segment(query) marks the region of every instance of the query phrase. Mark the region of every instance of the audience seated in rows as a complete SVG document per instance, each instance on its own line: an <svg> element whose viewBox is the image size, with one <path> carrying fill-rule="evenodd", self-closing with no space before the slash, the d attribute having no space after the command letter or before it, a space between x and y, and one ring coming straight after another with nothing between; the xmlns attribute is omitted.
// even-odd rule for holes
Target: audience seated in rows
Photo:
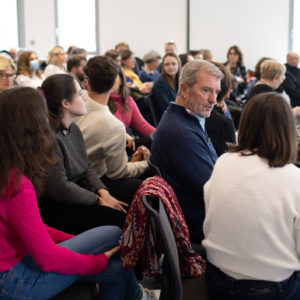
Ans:
<svg viewBox="0 0 300 300"><path fill-rule="evenodd" d="M143 145L150 149L152 141L152 135L155 130L155 128L148 123L143 117L140 112L138 107L133 98L129 96L129 90L127 86L124 74L121 67L118 65L118 74L114 85L111 90L108 103L108 106L112 114L120 120L125 126L127 131L133 128L144 137L136 137L133 142L134 142L132 149L134 151L136 147ZM130 146L132 143L127 137L127 142Z"/></svg>
<svg viewBox="0 0 300 300"><path fill-rule="evenodd" d="M152 86L152 82L146 82L142 83L139 78L137 74L133 70L136 63L136 60L132 51L128 50L125 50L121 52L121 54L122 64L125 76L126 76L126 80L131 88L135 88L139 90L141 93L146 94L150 93Z"/></svg>
<svg viewBox="0 0 300 300"><path fill-rule="evenodd" d="M135 65L133 69L133 70L136 74L140 74L139 73L142 68L144 64L144 61L138 57L135 57ZM124 42L120 42L115 46L115 50L120 53L126 50L130 50L129 44Z"/></svg>
<svg viewBox="0 0 300 300"><path fill-rule="evenodd" d="M192 55L193 59L203 59L202 54L200 50L191 50L190 49L189 54Z"/></svg>
<svg viewBox="0 0 300 300"><path fill-rule="evenodd" d="M237 87L231 94L231 99L237 102L238 102L243 98L247 88L248 83L246 66L244 66L243 59L243 55L239 47L237 46L233 46L231 47L230 47L227 53L227 60L224 65L227 67L230 72L234 75L237 82Z"/></svg>
<svg viewBox="0 0 300 300"><path fill-rule="evenodd" d="M41 195L47 167L57 161L55 153L56 146L54 134L49 126L46 102L41 93L34 89L27 87L8 89L0 93L0 126L6 130L0 130L0 155L2 163L0 174L0 225L1 229L0 238L0 270L1 282L0 299L49 299L64 290L78 280L101 283L99 300L116 299L156 299L144 294L143 288L139 287L133 272L125 270L122 266L119 256L113 255L119 250L118 244L121 232L119 228L111 226L98 227L77 236L71 235L47 226L42 221L37 204L36 195Z"/></svg>
<svg viewBox="0 0 300 300"><path fill-rule="evenodd" d="M181 63L182 68L186 63L194 59L192 55L188 53L182 53L184 54L180 54L179 56Z"/></svg>
<svg viewBox="0 0 300 300"><path fill-rule="evenodd" d="M157 68L159 65L160 60L161 58L158 52L152 50L146 53L143 58L144 62L144 66L142 70L139 73L139 78L141 82L152 82L156 80L156 79L159 75Z"/></svg>
<svg viewBox="0 0 300 300"><path fill-rule="evenodd" d="M299 62L299 54L294 52L289 52L287 55L287 61L285 65L286 67L285 79L282 85L287 94L289 95L291 102L292 107L299 106L300 106L300 69L298 68Z"/></svg>
<svg viewBox="0 0 300 300"><path fill-rule="evenodd" d="M49 111L49 118L51 126L56 135L58 163L49 170L49 175L46 180L45 185L45 192L39 202L41 214L45 223L58 229L74 234L78 234L92 228L104 225L116 225L122 228L126 214L126 210L122 207L127 207L128 205L115 199L109 193L106 187L97 176L96 172L88 159L82 135L78 127L73 123L73 119L77 116L85 115L86 109L85 101L81 94L82 92L78 84L70 74L57 74L49 77L43 82L42 91L46 99Z"/></svg>
<svg viewBox="0 0 300 300"><path fill-rule="evenodd" d="M17 76L15 80L17 85L20 86L25 86L35 88L40 87L44 78L42 73L40 69L39 68L39 61L35 52L31 51L23 51L20 55L18 60L17 67Z"/></svg>
<svg viewBox="0 0 300 300"><path fill-rule="evenodd" d="M121 56L120 52L117 51L112 49L107 51L106 51L104 55L104 56L111 57L117 64L118 65L122 66L121 65Z"/></svg>
<svg viewBox="0 0 300 300"><path fill-rule="evenodd" d="M68 73L72 75L80 86L82 90L83 89L86 89L85 82L85 78L84 67L86 66L87 60L85 57L79 55L75 55L68 59L67 64L67 69Z"/></svg>
<svg viewBox="0 0 300 300"><path fill-rule="evenodd" d="M267 92L275 92L278 87L280 86L284 79L284 75L286 71L286 69L284 65L278 62L269 59L262 62L260 69L260 78L254 86L248 93L247 96L247 100L251 99L254 96L260 93Z"/></svg>
<svg viewBox="0 0 300 300"><path fill-rule="evenodd" d="M225 99L229 98L231 91L231 79L229 71L222 64L213 62L214 65L218 67L223 74L223 78L221 81L221 88L217 96L217 102L212 111L210 116L206 119L205 123L205 127L218 156L220 156L227 151L227 143L235 144L236 140L234 124L231 118L226 115L228 109L225 103Z"/></svg>
<svg viewBox="0 0 300 300"><path fill-rule="evenodd" d="M207 61L211 62L213 61L213 57L212 52L208 49L200 49L200 54L201 52L202 58L203 60L207 60Z"/></svg>
<svg viewBox="0 0 300 300"><path fill-rule="evenodd" d="M205 237L203 244L206 250L207 256L206 280L208 289L215 300L240 299L246 300L262 299L300 299L300 239L299 226L300 170L293 164L297 155L294 119L289 106L279 94L273 93L262 93L252 98L246 106L241 119L238 137L238 144L230 147L230 152L225 154L218 159L211 177L204 187L204 195L206 215L203 228Z"/></svg>
<svg viewBox="0 0 300 300"><path fill-rule="evenodd" d="M211 175L217 155L205 131L205 118L208 118L216 102L217 95L220 90L220 82L223 77L222 73L217 67L206 61L198 60L193 60L185 65L181 73L179 83L179 91L175 103L171 103L162 118L157 128L152 145L152 154L150 159L152 163L158 167L161 172L163 178L171 185L175 192L189 228L192 243L200 243L203 239L203 232L202 227L205 214L204 210L203 191L203 186Z"/></svg>
<svg viewBox="0 0 300 300"><path fill-rule="evenodd" d="M0 92L12 88L13 86L14 79L16 75L16 72L15 67L11 59L7 57L3 56L0 56Z"/></svg>
<svg viewBox="0 0 300 300"><path fill-rule="evenodd" d="M70 56L67 58L70 58L74 56L80 56L85 58L86 60L87 58L87 52L84 48L74 47L71 52Z"/></svg>
<svg viewBox="0 0 300 300"><path fill-rule="evenodd" d="M65 65L66 61L66 54L64 50L61 46L55 46L50 50L48 60L48 64L46 68L44 74L46 79L49 76L56 74L61 74L66 73Z"/></svg>
<svg viewBox="0 0 300 300"><path fill-rule="evenodd" d="M171 52L166 54L163 58L162 63L162 71L160 76L156 80L153 86L150 96L152 100L157 120L159 122L164 112L168 107L170 103L175 101L177 94L178 88L178 84L181 68L181 64L180 60L177 55Z"/></svg>
<svg viewBox="0 0 300 300"><path fill-rule="evenodd" d="M143 175L148 169L148 164L146 160L150 152L144 147L137 148L137 153L143 154L143 161L133 162L128 162L128 157L126 153L126 129L123 123L112 115L107 104L109 99L110 91L114 84L117 77L117 64L110 58L102 56L96 56L88 61L85 70L87 78L87 91L82 91L86 101L87 113L80 117L76 118L75 122L79 127L82 133L86 147L88 156L95 167L97 176L101 178L113 196L129 205L135 192L142 181L139 177Z"/></svg>

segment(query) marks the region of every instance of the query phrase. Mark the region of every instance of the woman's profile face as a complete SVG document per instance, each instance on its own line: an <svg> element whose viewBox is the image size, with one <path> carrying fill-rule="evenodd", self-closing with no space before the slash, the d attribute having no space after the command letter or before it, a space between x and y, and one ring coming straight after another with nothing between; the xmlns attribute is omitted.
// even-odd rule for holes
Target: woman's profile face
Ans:
<svg viewBox="0 0 300 300"><path fill-rule="evenodd" d="M165 73L170 76L174 78L175 78L176 75L178 71L179 65L178 67L178 63L176 59L177 58L175 58L171 56L167 56L164 60L163 65Z"/></svg>
<svg viewBox="0 0 300 300"><path fill-rule="evenodd" d="M85 114L86 112L86 101L83 96L82 94L82 90L80 89L79 84L75 81L74 81L76 92L73 97L72 100L73 101L68 102L68 107L65 109L74 116L81 116Z"/></svg>
<svg viewBox="0 0 300 300"><path fill-rule="evenodd" d="M136 60L133 54L127 59L128 60L123 61L124 66L129 69L133 69L135 67L136 61Z"/></svg>

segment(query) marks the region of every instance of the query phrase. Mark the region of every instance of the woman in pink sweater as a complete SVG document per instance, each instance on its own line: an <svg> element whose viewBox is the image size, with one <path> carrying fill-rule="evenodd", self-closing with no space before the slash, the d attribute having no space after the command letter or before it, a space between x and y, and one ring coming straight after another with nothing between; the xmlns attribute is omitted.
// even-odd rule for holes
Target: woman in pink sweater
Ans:
<svg viewBox="0 0 300 300"><path fill-rule="evenodd" d="M45 99L37 90L27 88L16 88L5 91L0 94L0 126L6 130L0 130L0 157L1 161L0 178L0 299L48 299L58 294L77 280L82 280L101 283L101 289L99 299L141 299L143 293L137 282L133 272L125 270L122 266L119 258L113 254L118 251L118 242L120 238L120 229L113 226L98 227L75 236L56 230L45 225L42 220L37 205L36 194L41 194L47 166L55 163L55 151L56 147L55 138L49 126Z"/></svg>
<svg viewBox="0 0 300 300"><path fill-rule="evenodd" d="M127 141L128 145L134 144L133 149L136 147L143 145L150 149L152 141L152 135L156 129L147 122L143 117L136 103L133 98L129 96L129 92L123 71L121 67L118 67L118 75L113 87L112 87L110 96L108 104L110 110L120 121L124 123L127 131L132 127L137 131L144 137L140 138L135 138L134 142L130 140L130 136L127 137Z"/></svg>

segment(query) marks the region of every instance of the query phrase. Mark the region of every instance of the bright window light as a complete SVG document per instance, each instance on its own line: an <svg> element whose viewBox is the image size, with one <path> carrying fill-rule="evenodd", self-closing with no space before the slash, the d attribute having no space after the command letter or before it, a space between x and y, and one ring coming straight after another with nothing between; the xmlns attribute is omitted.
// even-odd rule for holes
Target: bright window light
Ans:
<svg viewBox="0 0 300 300"><path fill-rule="evenodd" d="M57 29L58 44L66 49L70 46L74 45L80 48L84 48L89 52L97 52L96 31L96 13L95 0L57 0Z"/></svg>
<svg viewBox="0 0 300 300"><path fill-rule="evenodd" d="M294 0L293 20L294 21L293 28L293 51L300 53L300 0Z"/></svg>
<svg viewBox="0 0 300 300"><path fill-rule="evenodd" d="M18 48L18 29L17 6L17 1L12 0L6 1L8 0L0 0L1 13L0 24L0 50L8 50L11 48Z"/></svg>

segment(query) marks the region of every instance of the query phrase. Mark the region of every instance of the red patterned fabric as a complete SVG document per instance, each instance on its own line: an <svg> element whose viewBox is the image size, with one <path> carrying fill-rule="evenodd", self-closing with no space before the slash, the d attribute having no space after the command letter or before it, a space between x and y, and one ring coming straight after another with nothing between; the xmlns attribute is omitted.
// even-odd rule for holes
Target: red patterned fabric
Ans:
<svg viewBox="0 0 300 300"><path fill-rule="evenodd" d="M190 235L181 209L178 203L175 193L168 183L161 177L156 176L147 179L143 182L134 197L127 216L123 229L123 233L121 241L121 258L123 265L126 269L132 269L140 256L143 268L143 274L149 276L155 276L159 270L159 259L162 253L162 245L159 241L155 222L144 206L142 199L142 195L150 195L160 197L167 212L175 238L178 251L181 273L185 277L199 277L205 269L206 264L199 254L192 250L190 240Z"/></svg>

